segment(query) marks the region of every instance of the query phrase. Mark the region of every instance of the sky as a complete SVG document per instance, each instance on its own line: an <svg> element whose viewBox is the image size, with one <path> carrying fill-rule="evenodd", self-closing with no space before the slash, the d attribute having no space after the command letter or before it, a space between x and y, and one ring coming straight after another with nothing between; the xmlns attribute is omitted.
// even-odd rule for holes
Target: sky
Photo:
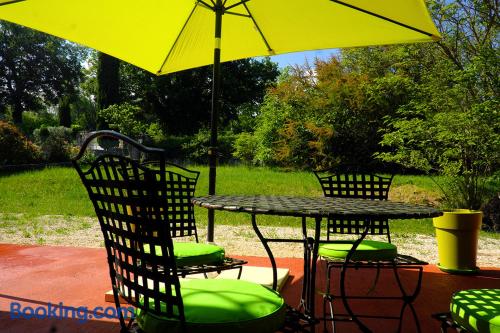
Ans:
<svg viewBox="0 0 500 333"><path fill-rule="evenodd" d="M287 66L302 65L307 61L312 65L315 58L319 58L323 60L329 59L330 57L338 52L336 49L328 49L326 50L320 50L301 52L292 53L273 56L271 58L272 61L278 63L279 67L283 68Z"/></svg>

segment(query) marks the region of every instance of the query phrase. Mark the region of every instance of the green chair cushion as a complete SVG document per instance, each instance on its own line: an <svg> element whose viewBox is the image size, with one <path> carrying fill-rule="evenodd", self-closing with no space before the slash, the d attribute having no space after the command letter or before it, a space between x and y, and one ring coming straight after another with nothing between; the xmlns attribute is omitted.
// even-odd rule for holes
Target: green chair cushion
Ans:
<svg viewBox="0 0 500 333"><path fill-rule="evenodd" d="M280 328L284 322L286 308L283 298L275 291L261 285L241 280L207 279L200 279L192 280L181 280L181 293L183 301L186 321L186 333L198 332L237 333L274 332ZM181 332L180 323L177 319L162 317L136 309L136 319L139 326L143 331L148 333Z"/></svg>
<svg viewBox="0 0 500 333"><path fill-rule="evenodd" d="M391 260L396 258L397 254L397 247L391 243L369 240L363 240L356 249L354 254L351 258L351 260L358 261L370 261ZM330 243L319 244L318 254L322 257L334 259L340 259L344 260L353 246L354 240L348 240L344 241L337 241Z"/></svg>
<svg viewBox="0 0 500 333"><path fill-rule="evenodd" d="M491 333L500 333L500 289L471 289L457 292L453 295L450 307L451 315L454 321L468 331L472 332Z"/></svg>
<svg viewBox="0 0 500 333"><path fill-rule="evenodd" d="M177 267L186 266L190 266L208 264L218 264L223 262L225 255L224 248L212 244L189 242L174 242L174 255ZM150 249L148 244L144 244L144 250L146 253L150 253ZM161 255L161 247L157 245L156 250L157 254Z"/></svg>

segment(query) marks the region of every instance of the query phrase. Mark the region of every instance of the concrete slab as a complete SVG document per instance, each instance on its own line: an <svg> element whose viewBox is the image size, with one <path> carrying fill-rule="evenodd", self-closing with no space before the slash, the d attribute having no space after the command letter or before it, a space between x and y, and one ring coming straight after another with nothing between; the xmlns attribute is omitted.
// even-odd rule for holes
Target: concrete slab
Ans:
<svg viewBox="0 0 500 333"><path fill-rule="evenodd" d="M65 333L96 333L119 332L119 325L115 319L90 317L95 314L92 310L101 307L101 315L111 304L103 301L103 294L110 289L109 273L105 249L46 246L26 246L6 244L0 244L0 333L46 333L50 332ZM477 276L460 276L443 273L434 264L424 268L422 291L414 304L418 314L423 332L439 332L439 323L431 318L432 313L447 311L452 294L459 290L477 288L497 288L500 284L500 267L482 268ZM301 259L293 258L276 258L278 268L289 268L289 276L281 292L287 303L293 306L298 306L303 276L303 264ZM17 303L20 307L47 308L49 303L67 309L83 308L88 310L82 320L77 317L67 318L14 318L12 311L12 303ZM376 272L369 270L351 270L348 274L348 292L359 291L365 286L370 287ZM369 313L395 312L399 310L397 304L386 302L355 304L356 308ZM381 273L380 280L373 295L385 295L394 293L396 284L391 272L388 270ZM397 325L394 321L375 319L366 322L373 332L394 332ZM247 260L250 266L270 267L269 258L233 256ZM324 287L325 266L320 262L317 274L317 290L321 291ZM338 332L358 332L353 323L337 323ZM413 283L416 274L409 270L402 270L401 274L403 283ZM415 332L415 326L412 320L404 320L403 332L409 333ZM316 305L319 314L322 310L322 297L318 295ZM337 310L343 310L338 301L335 306ZM331 286L338 288L336 280ZM322 328L317 329L322 332Z"/></svg>
<svg viewBox="0 0 500 333"><path fill-rule="evenodd" d="M272 274L272 267L262 267L245 265L243 268L241 278L243 280L252 282L260 284L271 288L273 283ZM285 268L277 268L277 290L280 291L286 282L289 276L289 269ZM238 274L238 270L227 270L222 272L215 278L220 279L237 279Z"/></svg>

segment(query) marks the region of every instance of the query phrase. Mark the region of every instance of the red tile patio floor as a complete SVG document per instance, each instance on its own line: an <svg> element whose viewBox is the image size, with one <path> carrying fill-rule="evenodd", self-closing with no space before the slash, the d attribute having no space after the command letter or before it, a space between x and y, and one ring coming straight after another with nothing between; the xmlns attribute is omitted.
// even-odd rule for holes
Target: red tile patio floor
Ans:
<svg viewBox="0 0 500 333"><path fill-rule="evenodd" d="M61 303L68 307L86 307L90 309L100 306L104 308L113 304L104 302L104 294L110 287L106 258L104 249L45 246L27 246L0 244L0 332L18 333L37 332L47 333L52 332L90 333L119 332L119 325L116 321L103 319L89 319L84 322L74 319L12 319L10 310L13 303L18 303L22 306L41 307L47 308L48 303L57 304ZM422 290L415 304L422 328L422 332L439 332L438 325L430 316L432 313L446 311L452 293L458 290L472 288L500 288L500 268L482 268L481 273L475 276L459 276L442 273L432 264L425 268ZM281 292L289 304L297 305L303 273L301 260L293 258L277 258L278 267L289 267L291 276ZM361 305L363 311L378 313L399 311L399 303L390 303L386 301ZM358 285L371 285L374 273L363 270L349 275L349 286L353 288ZM390 272L386 272L381 275L376 292L381 294L393 292L396 284ZM373 320L367 323L374 332L392 332L396 330L396 322L389 320ZM245 257L252 266L269 266L268 258L252 257ZM338 323L338 332L357 332L356 327L351 323ZM408 312L405 318L403 332L415 332L414 325ZM318 275L317 289L322 288L324 269L320 264ZM404 281L410 282L416 273L408 271L402 273ZM322 298L318 296L317 309L321 311ZM323 332L319 326L317 332Z"/></svg>

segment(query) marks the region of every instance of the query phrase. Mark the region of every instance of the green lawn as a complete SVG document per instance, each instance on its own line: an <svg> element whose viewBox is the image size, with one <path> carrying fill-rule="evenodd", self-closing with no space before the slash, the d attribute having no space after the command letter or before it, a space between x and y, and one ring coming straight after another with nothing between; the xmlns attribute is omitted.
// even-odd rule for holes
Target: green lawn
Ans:
<svg viewBox="0 0 500 333"><path fill-rule="evenodd" d="M94 216L93 208L75 170L68 167L58 167L41 170L6 174L0 174L0 228L16 224L20 225L30 223L33 217L47 215L82 216ZM255 194L278 195L321 196L322 192L314 175L310 172L292 171L288 172L267 168L260 168L240 166L222 166L217 169L217 194ZM433 234L431 219L426 220L396 221L391 222L391 231L398 233L410 233ZM395 176L393 188L405 185L413 185L412 191L416 188L420 189L425 193L438 193L438 187L426 176ZM249 223L249 216L245 214L237 214L226 212L216 212L216 224L238 225ZM264 225L287 226L300 224L297 219L269 216L261 216L258 221ZM208 169L204 166L191 166L191 168L201 171L197 195L205 195L208 191ZM198 224L202 227L206 224L206 210L202 208L196 208L196 216Z"/></svg>

